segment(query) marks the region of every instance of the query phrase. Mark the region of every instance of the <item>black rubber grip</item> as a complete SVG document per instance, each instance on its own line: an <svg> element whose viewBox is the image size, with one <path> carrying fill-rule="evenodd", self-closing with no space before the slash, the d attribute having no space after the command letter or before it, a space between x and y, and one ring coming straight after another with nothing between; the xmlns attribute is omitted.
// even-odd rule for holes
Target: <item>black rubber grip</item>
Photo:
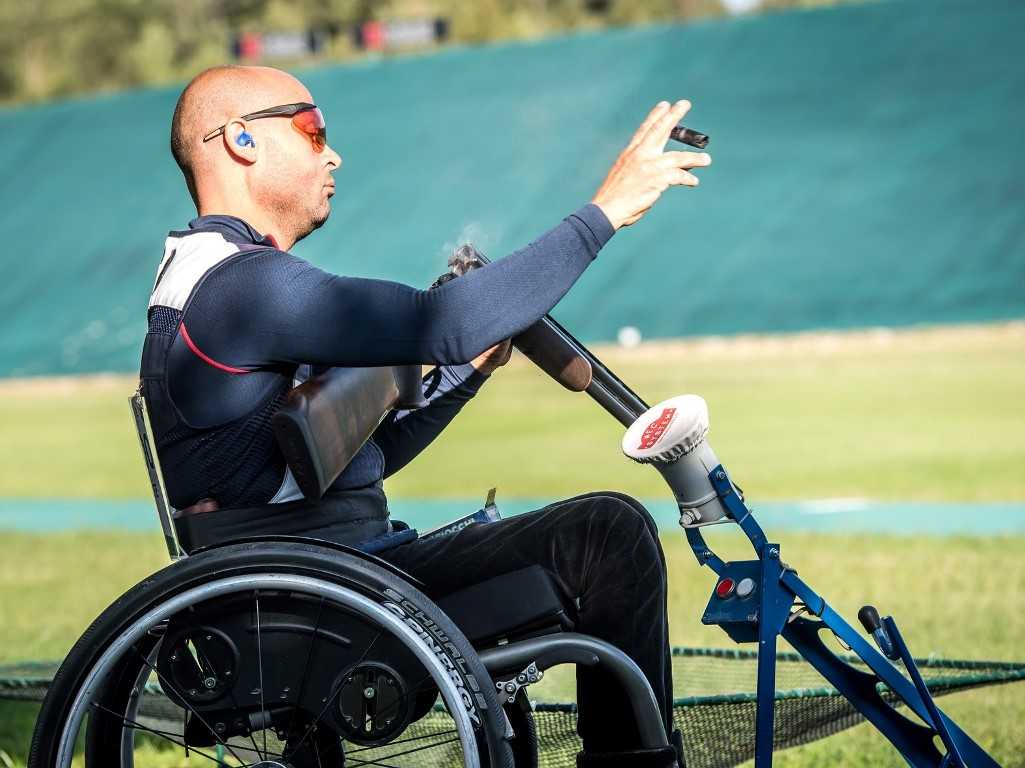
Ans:
<svg viewBox="0 0 1025 768"><path fill-rule="evenodd" d="M858 619L868 633L872 634L878 630L881 626L881 620L877 609L873 606L869 605L865 605L858 611Z"/></svg>

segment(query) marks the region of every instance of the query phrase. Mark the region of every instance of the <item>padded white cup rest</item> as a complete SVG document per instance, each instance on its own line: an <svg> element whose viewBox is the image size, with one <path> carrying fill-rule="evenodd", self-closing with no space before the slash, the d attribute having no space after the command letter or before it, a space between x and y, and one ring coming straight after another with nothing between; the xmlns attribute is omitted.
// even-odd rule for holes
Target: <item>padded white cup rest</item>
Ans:
<svg viewBox="0 0 1025 768"><path fill-rule="evenodd" d="M709 416L707 404L701 396L691 394L678 396L664 401L650 408L629 427L622 441L623 452L629 457L640 462L648 463L673 461L681 456L694 450L705 438L709 429Z"/></svg>
<svg viewBox="0 0 1025 768"><path fill-rule="evenodd" d="M683 527L693 527L729 521L729 517L708 477L719 461L707 440L710 423L707 404L701 396L690 394L668 399L650 408L629 427L622 441L622 452L635 461L653 464L665 478L674 492L681 513L680 522Z"/></svg>

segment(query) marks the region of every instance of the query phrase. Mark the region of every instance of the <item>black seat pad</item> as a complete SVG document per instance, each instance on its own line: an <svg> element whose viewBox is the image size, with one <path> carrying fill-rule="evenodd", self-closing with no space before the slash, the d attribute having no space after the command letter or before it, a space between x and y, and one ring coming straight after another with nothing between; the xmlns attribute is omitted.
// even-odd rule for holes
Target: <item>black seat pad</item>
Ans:
<svg viewBox="0 0 1025 768"><path fill-rule="evenodd" d="M533 565L474 584L434 600L475 646L485 646L503 639L519 638L545 632L572 629L571 607L564 602L548 573L541 566Z"/></svg>

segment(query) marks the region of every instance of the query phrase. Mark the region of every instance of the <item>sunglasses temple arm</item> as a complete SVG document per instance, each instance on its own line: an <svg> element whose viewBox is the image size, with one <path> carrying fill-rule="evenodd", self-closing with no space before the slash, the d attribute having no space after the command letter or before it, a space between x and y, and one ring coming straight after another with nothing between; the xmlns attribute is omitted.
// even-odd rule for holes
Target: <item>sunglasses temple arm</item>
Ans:
<svg viewBox="0 0 1025 768"><path fill-rule="evenodd" d="M225 130L226 126L222 126L203 137L202 142L205 143L214 138L223 134Z"/></svg>

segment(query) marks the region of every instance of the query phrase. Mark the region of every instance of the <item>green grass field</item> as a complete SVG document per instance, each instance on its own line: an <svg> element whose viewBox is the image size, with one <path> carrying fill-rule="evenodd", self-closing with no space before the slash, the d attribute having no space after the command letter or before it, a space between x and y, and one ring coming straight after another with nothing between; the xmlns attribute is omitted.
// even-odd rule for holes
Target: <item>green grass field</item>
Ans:
<svg viewBox="0 0 1025 768"><path fill-rule="evenodd" d="M1023 500L1025 492L1025 324L981 327L689 342L601 352L616 371L650 402L681 392L698 392L711 403L713 445L753 500L859 497L917 500ZM1025 537L971 538L812 535L780 534L785 558L850 618L866 601L896 615L914 652L958 658L1015 660L1025 656ZM390 494L411 497L474 497L493 484L506 496L554 497L606 486L649 497L665 494L657 474L624 460L617 448L622 430L584 396L565 393L521 359L500 372L437 443L389 483ZM125 400L134 386L128 377L0 383L0 497L145 498L148 492ZM0 662L60 658L91 619L119 593L167 562L158 537L123 533L6 534L0 545ZM954 695L940 703L1007 766L1025 766L1025 685L1017 684ZM712 575L696 567L678 532L665 537L673 588L669 599L674 644L727 646L726 635L698 623ZM871 730L861 725L848 733L781 754L778 765L901 765L894 752ZM35 708L10 704L0 706L0 767L6 754L21 766ZM747 557L734 533L717 531L712 539L721 554ZM555 674L541 693L551 698L567 698L566 676Z"/></svg>
<svg viewBox="0 0 1025 768"><path fill-rule="evenodd" d="M713 446L754 499L799 499L846 496L915 500L1025 500L1025 323L1003 325L896 332L886 331L643 345L635 351L603 350L599 354L648 402L687 392L703 394L711 408ZM619 453L622 429L586 396L564 391L520 357L496 375L433 446L387 484L392 496L476 498L494 484L504 496L557 497L593 489L597 483L650 498L665 493L658 474L636 467ZM0 383L0 497L146 498L149 493L126 401L135 384L127 377Z"/></svg>

